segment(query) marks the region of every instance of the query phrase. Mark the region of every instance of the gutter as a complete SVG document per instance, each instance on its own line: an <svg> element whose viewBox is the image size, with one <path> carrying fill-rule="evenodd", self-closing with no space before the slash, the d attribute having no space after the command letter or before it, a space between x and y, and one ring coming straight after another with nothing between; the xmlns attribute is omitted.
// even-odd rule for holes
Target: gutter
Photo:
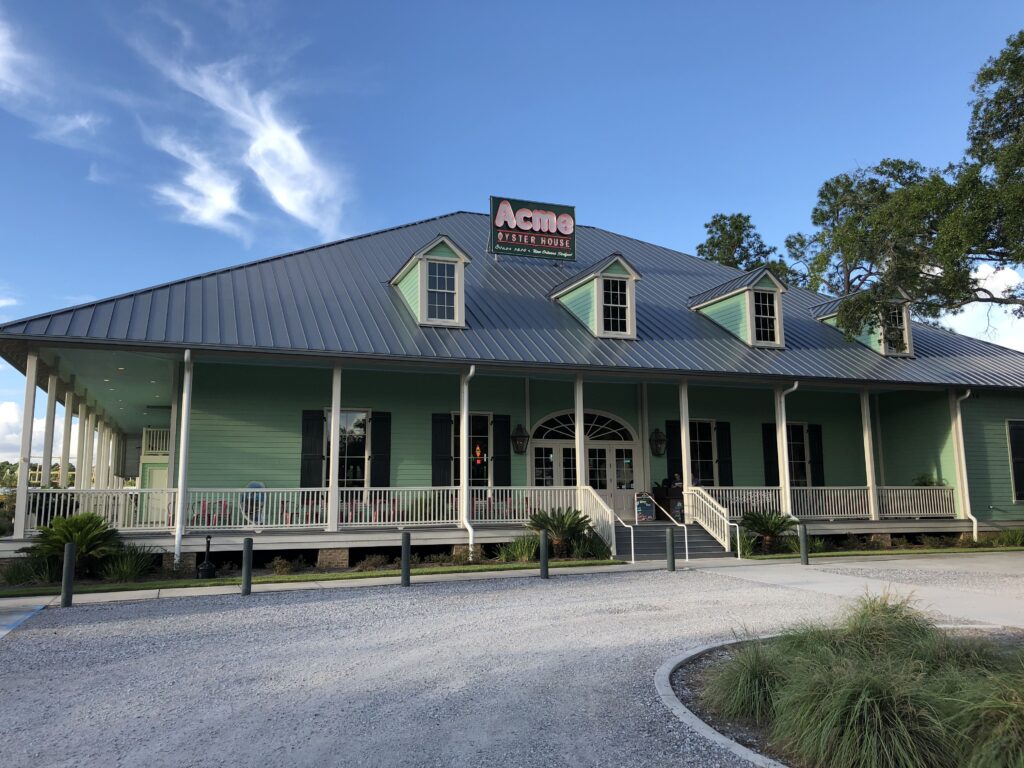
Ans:
<svg viewBox="0 0 1024 768"><path fill-rule="evenodd" d="M473 560L475 532L470 522L469 465L469 384L477 371L474 363L469 369L462 380L460 396L460 486L459 493L462 524L468 532L469 562Z"/></svg>

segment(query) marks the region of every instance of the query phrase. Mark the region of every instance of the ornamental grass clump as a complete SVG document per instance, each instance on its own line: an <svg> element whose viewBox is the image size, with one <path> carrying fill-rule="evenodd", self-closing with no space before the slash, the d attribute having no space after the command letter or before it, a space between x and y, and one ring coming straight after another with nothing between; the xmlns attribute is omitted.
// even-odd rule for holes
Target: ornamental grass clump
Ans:
<svg viewBox="0 0 1024 768"><path fill-rule="evenodd" d="M117 551L106 559L101 568L101 573L104 579L111 581L125 583L139 581L152 572L156 564L156 556L160 550L148 546L126 543Z"/></svg>
<svg viewBox="0 0 1024 768"><path fill-rule="evenodd" d="M964 697L966 705L956 711L953 724L958 727L971 746L965 757L964 768L1024 768L1024 656L1018 660L1018 669L1007 675L990 674L984 681L975 683L968 688Z"/></svg>
<svg viewBox="0 0 1024 768"><path fill-rule="evenodd" d="M703 692L704 699L715 711L724 716L765 726L773 714L775 698L779 688L785 681L783 670L786 660L775 648L759 641L751 641L736 648L730 661L719 673L712 677Z"/></svg>
<svg viewBox="0 0 1024 768"><path fill-rule="evenodd" d="M498 559L502 562L510 563L515 562L535 562L539 556L539 538L535 535L527 535L518 537L509 542L500 545L498 549Z"/></svg>

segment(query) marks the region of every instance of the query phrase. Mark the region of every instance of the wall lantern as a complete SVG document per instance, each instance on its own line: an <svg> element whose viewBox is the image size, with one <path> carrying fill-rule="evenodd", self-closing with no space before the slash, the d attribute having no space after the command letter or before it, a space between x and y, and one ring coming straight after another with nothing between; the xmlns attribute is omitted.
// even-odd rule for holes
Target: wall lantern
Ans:
<svg viewBox="0 0 1024 768"><path fill-rule="evenodd" d="M526 452L529 441L529 435L521 424L518 424L510 435L511 439L513 451L517 454L522 454Z"/></svg>
<svg viewBox="0 0 1024 768"><path fill-rule="evenodd" d="M662 456L665 454L667 446L667 436L659 429L657 427L651 435L649 440L651 451L654 456Z"/></svg>

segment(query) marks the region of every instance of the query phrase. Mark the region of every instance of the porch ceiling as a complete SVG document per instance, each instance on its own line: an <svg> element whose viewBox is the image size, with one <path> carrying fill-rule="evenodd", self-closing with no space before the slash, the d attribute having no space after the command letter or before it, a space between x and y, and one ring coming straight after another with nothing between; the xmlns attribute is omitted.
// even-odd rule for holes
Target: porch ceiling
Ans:
<svg viewBox="0 0 1024 768"><path fill-rule="evenodd" d="M56 365L61 379L66 382L74 375L76 395L88 392L89 403L95 402L124 433L138 433L146 426L166 426L169 414L177 356L152 353L69 348L50 348L40 351L40 358L51 368Z"/></svg>

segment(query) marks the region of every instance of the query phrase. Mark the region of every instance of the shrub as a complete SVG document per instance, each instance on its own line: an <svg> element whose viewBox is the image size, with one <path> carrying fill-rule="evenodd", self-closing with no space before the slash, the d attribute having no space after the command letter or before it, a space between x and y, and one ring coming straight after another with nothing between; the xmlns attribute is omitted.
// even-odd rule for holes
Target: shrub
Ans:
<svg viewBox="0 0 1024 768"><path fill-rule="evenodd" d="M2 575L4 580L8 585L15 586L38 583L54 583L61 580L61 562L55 558L35 555L13 560L4 567Z"/></svg>
<svg viewBox="0 0 1024 768"><path fill-rule="evenodd" d="M827 540L823 537L817 536L808 536L808 552L811 554L818 554L829 551L831 547ZM785 548L789 551L798 554L800 551L799 537L790 535L783 538Z"/></svg>
<svg viewBox="0 0 1024 768"><path fill-rule="evenodd" d="M537 560L539 556L539 538L535 535L527 535L518 537L509 542L500 545L498 549L498 559L503 562L532 562Z"/></svg>
<svg viewBox="0 0 1024 768"><path fill-rule="evenodd" d="M926 535L921 536L922 544L928 548L946 548L956 546L956 536L944 535Z"/></svg>
<svg viewBox="0 0 1024 768"><path fill-rule="evenodd" d="M139 581L154 569L156 556L159 550L148 546L126 543L115 553L109 556L103 564L100 571L104 579L117 582L128 582Z"/></svg>
<svg viewBox="0 0 1024 768"><path fill-rule="evenodd" d="M743 517L740 524L743 529L758 536L761 540L763 551L768 552L772 551L775 539L794 530L798 522L793 517L774 511L752 511L746 513Z"/></svg>
<svg viewBox="0 0 1024 768"><path fill-rule="evenodd" d="M431 565L442 565L449 564L452 560L452 555L447 553L433 553L427 555L424 559L424 563Z"/></svg>
<svg viewBox="0 0 1024 768"><path fill-rule="evenodd" d="M805 763L840 768L910 767L939 768L957 765L954 737L944 725L934 699L921 684L921 675L912 666L884 663L881 659L869 665L857 659L835 658L834 664L808 660L799 674L779 690L774 700L775 715L771 730L773 741Z"/></svg>
<svg viewBox="0 0 1024 768"><path fill-rule="evenodd" d="M909 542L907 538L898 536L893 536L891 539L891 544L892 548L897 549L905 549L909 546Z"/></svg>
<svg viewBox="0 0 1024 768"><path fill-rule="evenodd" d="M39 527L38 535L32 545L21 550L31 555L57 558L62 562L65 542L74 542L76 557L76 574L81 575L94 572L105 559L119 551L121 547L120 537L117 531L110 528L104 519L94 513L84 513L65 518L58 517L48 526Z"/></svg>
<svg viewBox="0 0 1024 768"><path fill-rule="evenodd" d="M293 569L293 564L281 556L276 556L269 562L267 567L276 575L286 575L291 573Z"/></svg>
<svg viewBox="0 0 1024 768"><path fill-rule="evenodd" d="M532 514L528 523L528 527L536 531L547 530L555 557L563 558L568 557L572 540L588 534L591 530L589 518L578 509L566 508L558 508L553 510L536 512Z"/></svg>
<svg viewBox="0 0 1024 768"><path fill-rule="evenodd" d="M1009 529L999 532L994 538L994 542L996 546L1013 547L1024 547L1024 529Z"/></svg>
<svg viewBox="0 0 1024 768"><path fill-rule="evenodd" d="M951 720L971 743L964 765L968 768L1018 768L1024 765L1024 663L1019 670L1013 673L1002 675L993 674L969 687L966 693L967 704L958 710Z"/></svg>
<svg viewBox="0 0 1024 768"><path fill-rule="evenodd" d="M573 558L582 560L591 559L600 559L602 560L611 558L611 552L609 547L603 539L594 531L590 532L582 536L574 538L570 542L570 553Z"/></svg>
<svg viewBox="0 0 1024 768"><path fill-rule="evenodd" d="M877 595L866 595L860 598L839 627L844 649L848 654L859 652L865 657L870 658L885 654L911 655L911 650L916 643L933 637L936 633L933 623L923 614L913 607L913 601L908 597L897 597L887 592Z"/></svg>
<svg viewBox="0 0 1024 768"><path fill-rule="evenodd" d="M384 555L377 554L364 557L355 567L355 571L369 571L385 569L392 565L392 561Z"/></svg>
<svg viewBox="0 0 1024 768"><path fill-rule="evenodd" d="M774 710L774 697L785 679L782 669L786 658L774 647L755 640L736 647L729 662L710 678L702 694L705 701L717 712L723 716L747 721L762 725L768 722Z"/></svg>

